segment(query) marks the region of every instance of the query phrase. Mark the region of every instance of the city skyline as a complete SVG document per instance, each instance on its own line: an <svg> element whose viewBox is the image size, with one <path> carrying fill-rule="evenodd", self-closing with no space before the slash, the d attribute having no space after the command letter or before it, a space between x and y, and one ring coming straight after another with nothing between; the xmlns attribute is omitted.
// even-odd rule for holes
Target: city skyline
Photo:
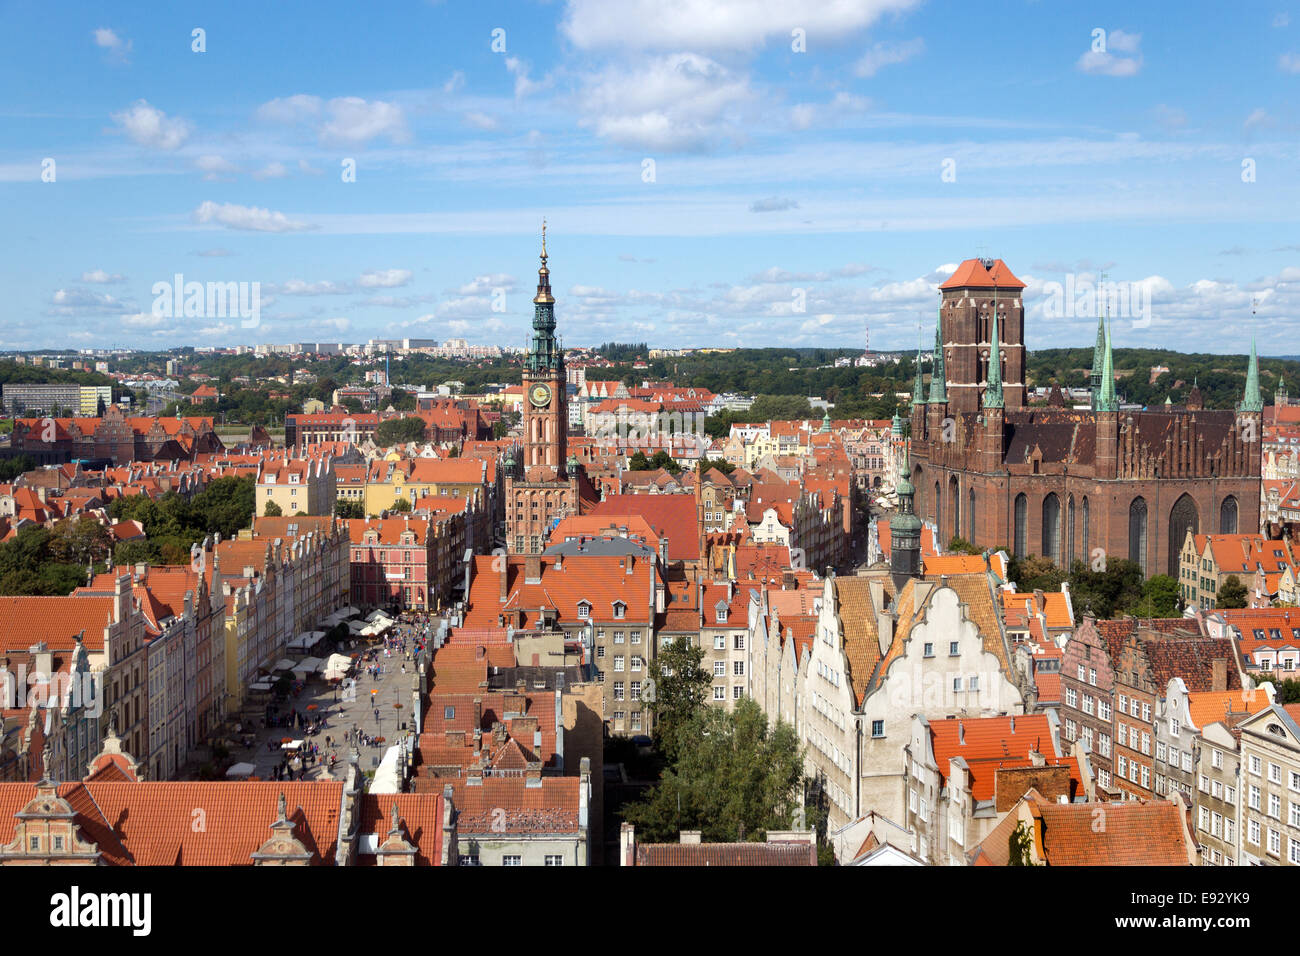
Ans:
<svg viewBox="0 0 1300 956"><path fill-rule="evenodd" d="M58 19L20 8L6 42L5 74L42 76L6 114L0 180L16 241L2 272L11 292L0 350L64 347L174 347L414 337L522 347L531 321L530 278L542 217L548 218L558 320L568 345L644 340L654 347L861 346L868 325L873 349L904 350L933 325L938 286L969 256L1002 257L1025 283L1027 347L1090 346L1096 310L1061 308L1051 289L1107 281L1150 296L1148 314L1116 316L1115 345L1243 354L1254 331L1262 354L1289 354L1300 278L1300 245L1295 244L1294 85L1300 81L1300 26L1281 5L1243 15L1199 3L1184 21L1106 3L1079 14L1011 1L976 11L905 0L823 5L680 4L646 19L654 27L630 34L617 26L642 6L571 1L478 11L447 4L412 4L356 16L339 6L111 15L70 3ZM184 281L257 285L260 309L255 325L233 315L169 316L155 311L156 284ZM1233 63L1238 80L1228 89L1185 65L1208 57Z"/></svg>

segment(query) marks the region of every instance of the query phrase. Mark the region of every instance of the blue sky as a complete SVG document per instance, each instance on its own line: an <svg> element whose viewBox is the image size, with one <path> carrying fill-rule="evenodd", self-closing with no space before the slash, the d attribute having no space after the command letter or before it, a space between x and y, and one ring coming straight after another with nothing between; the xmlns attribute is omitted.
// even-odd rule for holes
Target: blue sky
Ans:
<svg viewBox="0 0 1300 956"><path fill-rule="evenodd" d="M0 348L197 345L415 337L522 345L530 319L540 220L546 216L559 327L568 344L644 340L659 346L862 345L912 348L921 322L931 340L937 286L964 257L1001 256L1027 284L1029 347L1092 344L1096 318L1051 309L1047 283L1111 281L1151 295L1150 321L1118 316L1115 344L1243 353L1253 331L1264 354L1294 353L1300 291L1300 12L1287 4L1153 6L1037 2L939 3L916 0L563 0L507 3L446 1L362 5L319 2L125 5L6 3L0 71L8 93L0 112L0 196L7 234ZM180 273L187 281L260 283L260 324L214 315L172 318L155 314L153 286ZM193 29L203 29L206 51L194 52Z"/></svg>

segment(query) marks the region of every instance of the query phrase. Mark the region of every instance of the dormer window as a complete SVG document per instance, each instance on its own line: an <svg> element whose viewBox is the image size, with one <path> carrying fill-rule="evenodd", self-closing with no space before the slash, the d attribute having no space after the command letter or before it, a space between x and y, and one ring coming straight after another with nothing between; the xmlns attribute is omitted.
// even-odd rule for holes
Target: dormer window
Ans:
<svg viewBox="0 0 1300 956"><path fill-rule="evenodd" d="M585 601L581 601L577 606L577 615L579 619L585 620L590 618L591 604ZM620 616L616 612L616 616Z"/></svg>
<svg viewBox="0 0 1300 956"><path fill-rule="evenodd" d="M725 608L719 608L716 613L718 623L726 623L728 616L728 610Z"/></svg>
<svg viewBox="0 0 1300 956"><path fill-rule="evenodd" d="M613 603L613 615L615 619L623 619L625 616L626 606L622 601Z"/></svg>

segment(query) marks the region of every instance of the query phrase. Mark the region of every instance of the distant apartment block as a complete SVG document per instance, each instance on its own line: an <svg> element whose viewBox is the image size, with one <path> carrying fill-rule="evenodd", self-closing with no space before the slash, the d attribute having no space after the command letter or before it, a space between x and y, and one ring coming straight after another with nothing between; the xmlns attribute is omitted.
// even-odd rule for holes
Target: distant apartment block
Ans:
<svg viewBox="0 0 1300 956"><path fill-rule="evenodd" d="M73 383L54 384L7 384L3 386L3 407L6 414L11 415L42 413L64 416L82 416L93 417L100 414L100 402L105 409L112 404L111 386L84 386Z"/></svg>

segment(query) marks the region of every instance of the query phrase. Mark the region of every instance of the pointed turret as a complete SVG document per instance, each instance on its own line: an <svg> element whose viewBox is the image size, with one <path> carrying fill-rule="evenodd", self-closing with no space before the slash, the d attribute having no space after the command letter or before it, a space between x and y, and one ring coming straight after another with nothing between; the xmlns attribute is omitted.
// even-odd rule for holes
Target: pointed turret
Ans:
<svg viewBox="0 0 1300 956"><path fill-rule="evenodd" d="M555 335L554 299L550 288L545 235L545 221L542 230L542 243L537 291L534 298L535 308L532 339L527 362L529 369L534 372L547 369L563 369L563 354Z"/></svg>
<svg viewBox="0 0 1300 956"><path fill-rule="evenodd" d="M942 337L942 317L940 312L940 317L936 327L934 353L929 399L930 404L947 404L946 383Z"/></svg>
<svg viewBox="0 0 1300 956"><path fill-rule="evenodd" d="M920 574L920 538L922 523L914 512L914 487L910 481L910 469L907 444L903 443L895 487L895 491L898 498L898 509L890 520L890 565L897 589L901 591L907 579Z"/></svg>
<svg viewBox="0 0 1300 956"><path fill-rule="evenodd" d="M1091 403L1093 410L1097 410L1103 371L1102 366L1104 362L1105 340L1105 329L1104 322L1099 310L1097 335L1090 378Z"/></svg>
<svg viewBox="0 0 1300 956"><path fill-rule="evenodd" d="M1105 331L1105 337L1101 387L1097 402L1097 412L1118 412L1118 403L1115 390L1112 345L1109 326Z"/></svg>
<svg viewBox="0 0 1300 956"><path fill-rule="evenodd" d="M820 432L823 433L828 433L832 431L831 420L829 412L829 405L825 410Z"/></svg>
<svg viewBox="0 0 1300 956"><path fill-rule="evenodd" d="M1263 402L1259 384L1259 374L1255 340L1252 336L1252 344L1243 399L1237 410L1243 412L1263 412Z"/></svg>
<svg viewBox="0 0 1300 956"><path fill-rule="evenodd" d="M989 362L986 387L983 398L983 408L1004 408L1004 397L1002 388L1000 340L999 336L996 301L993 310Z"/></svg>

